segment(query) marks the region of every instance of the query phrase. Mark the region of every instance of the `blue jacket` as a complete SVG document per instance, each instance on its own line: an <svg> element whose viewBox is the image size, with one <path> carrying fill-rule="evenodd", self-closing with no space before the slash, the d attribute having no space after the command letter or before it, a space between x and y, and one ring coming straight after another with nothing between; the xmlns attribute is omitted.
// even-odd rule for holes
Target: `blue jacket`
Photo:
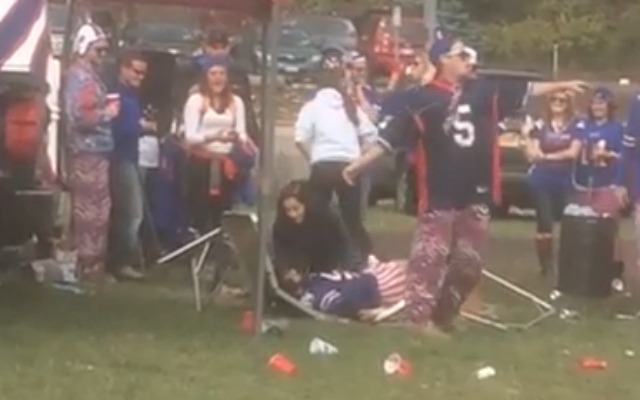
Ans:
<svg viewBox="0 0 640 400"><path fill-rule="evenodd" d="M120 112L118 116L112 120L112 131L114 142L114 147L112 155L112 160L118 162L125 162L138 163L139 139L143 132L140 122L143 116L141 105L139 101L138 92L134 89L119 82L114 91L120 94Z"/></svg>

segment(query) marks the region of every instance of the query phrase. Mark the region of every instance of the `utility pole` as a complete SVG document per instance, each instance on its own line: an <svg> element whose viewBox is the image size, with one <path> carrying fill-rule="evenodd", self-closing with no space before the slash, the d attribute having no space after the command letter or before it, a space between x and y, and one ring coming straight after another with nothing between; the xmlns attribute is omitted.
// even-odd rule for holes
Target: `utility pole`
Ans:
<svg viewBox="0 0 640 400"><path fill-rule="evenodd" d="M429 43L432 43L435 37L438 26L437 10L438 8L438 0L423 0L423 15L425 27L427 28L429 35Z"/></svg>

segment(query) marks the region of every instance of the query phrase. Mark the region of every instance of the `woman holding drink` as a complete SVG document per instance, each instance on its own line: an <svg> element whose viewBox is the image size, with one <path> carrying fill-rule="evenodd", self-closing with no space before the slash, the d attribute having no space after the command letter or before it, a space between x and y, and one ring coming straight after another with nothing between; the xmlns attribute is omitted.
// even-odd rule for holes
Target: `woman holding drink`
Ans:
<svg viewBox="0 0 640 400"><path fill-rule="evenodd" d="M74 43L75 61L68 71L64 92L65 99L64 106L68 121L67 149L68 153L68 180L72 201L73 244L78 253L77 274L81 281L99 283L103 280L111 202L109 190L109 157L113 147L113 141L110 122L119 113L119 102L117 96L108 96L106 87L98 72L104 61L108 48L106 36L100 28L91 24L85 24L78 30Z"/></svg>

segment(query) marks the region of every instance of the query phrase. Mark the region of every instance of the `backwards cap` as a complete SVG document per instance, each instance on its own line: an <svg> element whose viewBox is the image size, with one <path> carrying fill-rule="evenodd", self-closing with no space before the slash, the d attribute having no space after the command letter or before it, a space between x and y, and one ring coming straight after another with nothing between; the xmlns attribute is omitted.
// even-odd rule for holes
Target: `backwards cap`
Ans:
<svg viewBox="0 0 640 400"><path fill-rule="evenodd" d="M428 53L430 61L435 65L439 64L441 57L445 55L459 50L463 52L465 51L464 45L461 45L461 43L458 39L452 36L443 36L436 39L431 46ZM460 44L461 48L459 49L455 48Z"/></svg>

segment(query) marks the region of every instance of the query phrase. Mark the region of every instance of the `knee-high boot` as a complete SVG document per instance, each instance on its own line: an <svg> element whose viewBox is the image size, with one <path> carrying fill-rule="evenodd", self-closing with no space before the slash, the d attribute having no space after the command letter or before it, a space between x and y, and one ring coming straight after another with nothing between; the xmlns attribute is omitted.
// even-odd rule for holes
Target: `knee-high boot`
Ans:
<svg viewBox="0 0 640 400"><path fill-rule="evenodd" d="M536 251L541 274L545 276L552 270L553 266L553 237L538 237L535 241L536 247Z"/></svg>

